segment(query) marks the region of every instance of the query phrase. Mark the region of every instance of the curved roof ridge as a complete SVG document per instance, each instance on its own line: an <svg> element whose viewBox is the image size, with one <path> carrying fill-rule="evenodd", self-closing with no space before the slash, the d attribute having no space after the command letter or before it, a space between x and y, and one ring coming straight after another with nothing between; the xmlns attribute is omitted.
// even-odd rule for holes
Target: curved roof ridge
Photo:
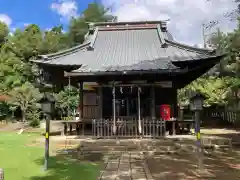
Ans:
<svg viewBox="0 0 240 180"><path fill-rule="evenodd" d="M39 55L39 57L44 58L51 58L55 56L60 56L64 54L72 52L77 50L81 50L83 48L87 47L91 44L91 40L89 41L79 45L75 46L74 47L63 50L53 53L43 55Z"/></svg>
<svg viewBox="0 0 240 180"><path fill-rule="evenodd" d="M110 22L93 22L94 27L95 26L110 25L118 25L123 24L121 25L128 24L138 24L142 23L151 24L158 24L160 23L165 24L167 20L157 20L153 21L126 21Z"/></svg>
<svg viewBox="0 0 240 180"><path fill-rule="evenodd" d="M206 54L206 53L210 55L215 55L213 54L217 52L216 51L214 48L213 50L205 48L199 48L195 47L185 44L174 41L173 41L166 39L164 40L169 44L173 45L174 46L178 46L176 47L182 48L189 51L192 51L204 54Z"/></svg>

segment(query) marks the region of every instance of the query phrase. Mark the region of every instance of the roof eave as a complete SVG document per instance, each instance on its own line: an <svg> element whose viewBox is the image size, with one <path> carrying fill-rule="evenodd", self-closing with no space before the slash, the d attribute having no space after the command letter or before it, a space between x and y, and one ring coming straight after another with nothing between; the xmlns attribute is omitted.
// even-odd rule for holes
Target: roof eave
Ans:
<svg viewBox="0 0 240 180"><path fill-rule="evenodd" d="M81 68L82 65L76 64L60 64L52 63L44 61L36 60L32 60L30 61L38 65L43 66L59 67L75 67L75 69L77 69Z"/></svg>
<svg viewBox="0 0 240 180"><path fill-rule="evenodd" d="M139 70L121 71L99 71L93 72L95 71L89 72L66 72L65 70L64 75L65 77L84 76L99 76L104 75L108 76L115 75L135 75L152 74L161 74L178 73L183 73L187 71L189 69L182 69L176 68L178 69L167 69L149 70Z"/></svg>
<svg viewBox="0 0 240 180"><path fill-rule="evenodd" d="M193 51L202 53L206 54L206 53L210 55L216 55L216 49L212 49L200 48L195 47L181 43L174 41L170 41L172 40L165 39L166 43L168 43L174 46L180 47L184 49Z"/></svg>
<svg viewBox="0 0 240 180"><path fill-rule="evenodd" d="M42 55L38 55L38 58L43 59L50 59L56 56L64 55L65 54L73 51L80 50L84 48L87 48L91 43L91 41L89 41L87 42L74 47L67 49L63 50L53 53Z"/></svg>

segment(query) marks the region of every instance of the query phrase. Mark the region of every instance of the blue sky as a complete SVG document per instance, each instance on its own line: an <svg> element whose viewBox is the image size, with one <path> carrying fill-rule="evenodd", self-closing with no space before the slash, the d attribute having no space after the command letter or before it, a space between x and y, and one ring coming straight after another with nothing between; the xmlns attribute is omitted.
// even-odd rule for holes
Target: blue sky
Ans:
<svg viewBox="0 0 240 180"><path fill-rule="evenodd" d="M202 24L216 19L219 22L214 30L219 27L223 32L232 31L235 26L236 28L236 21L230 21L223 17L224 13L228 12L237 7L233 0L213 0L209 1L203 0L96 0L101 2L107 7L111 6L113 15L118 17L119 21L157 20L162 20L171 19L168 22L168 28L170 32L177 41L191 45L198 45L202 46ZM16 28L22 28L26 25L31 23L38 24L43 29L48 29L54 26L63 24L66 31L70 17L79 15L87 7L88 3L95 1L93 0L0 0L0 21L6 22L12 31Z"/></svg>
<svg viewBox="0 0 240 180"><path fill-rule="evenodd" d="M0 19L4 21L9 25L11 29L21 28L28 24L35 23L33 24L38 24L41 28L45 29L53 27L55 25L63 24L66 28L68 23L71 16L75 16L79 14L87 7L88 3L92 2L94 0L0 0Z"/></svg>

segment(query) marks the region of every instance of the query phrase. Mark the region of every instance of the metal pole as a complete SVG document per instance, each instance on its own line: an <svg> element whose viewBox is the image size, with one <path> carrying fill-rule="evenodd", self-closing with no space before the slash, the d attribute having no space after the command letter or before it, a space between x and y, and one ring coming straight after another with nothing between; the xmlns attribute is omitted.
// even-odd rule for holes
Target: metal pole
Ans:
<svg viewBox="0 0 240 180"><path fill-rule="evenodd" d="M141 105L140 102L141 104L140 99L140 92L141 90L139 86L138 89L138 125L139 133L141 134L142 133L141 120Z"/></svg>
<svg viewBox="0 0 240 180"><path fill-rule="evenodd" d="M198 110L196 111L195 112L195 130L196 138L197 154L198 160L199 170L203 170L203 155L201 141L200 126L200 111Z"/></svg>
<svg viewBox="0 0 240 180"><path fill-rule="evenodd" d="M113 105L113 132L115 136L116 133L116 101L115 103L116 99L115 90L115 85L113 82L112 96L113 94L113 103L112 101Z"/></svg>
<svg viewBox="0 0 240 180"><path fill-rule="evenodd" d="M0 168L0 180L4 180L4 170Z"/></svg>
<svg viewBox="0 0 240 180"><path fill-rule="evenodd" d="M204 48L206 48L205 37L205 23L203 23L202 26L202 32L203 40L203 44Z"/></svg>
<svg viewBox="0 0 240 180"><path fill-rule="evenodd" d="M46 126L45 141L45 159L44 170L46 171L48 168L49 150L49 140L50 124L50 116L48 113L46 116Z"/></svg>

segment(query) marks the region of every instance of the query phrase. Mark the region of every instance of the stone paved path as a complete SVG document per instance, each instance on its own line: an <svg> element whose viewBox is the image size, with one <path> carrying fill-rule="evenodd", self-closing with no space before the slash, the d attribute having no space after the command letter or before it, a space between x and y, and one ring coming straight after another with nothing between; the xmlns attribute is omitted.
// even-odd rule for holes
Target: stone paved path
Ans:
<svg viewBox="0 0 240 180"><path fill-rule="evenodd" d="M103 170L99 178L99 180L153 180L153 178L145 161L144 155L139 152L128 152L116 153L112 152L114 153L108 155L105 169Z"/></svg>

